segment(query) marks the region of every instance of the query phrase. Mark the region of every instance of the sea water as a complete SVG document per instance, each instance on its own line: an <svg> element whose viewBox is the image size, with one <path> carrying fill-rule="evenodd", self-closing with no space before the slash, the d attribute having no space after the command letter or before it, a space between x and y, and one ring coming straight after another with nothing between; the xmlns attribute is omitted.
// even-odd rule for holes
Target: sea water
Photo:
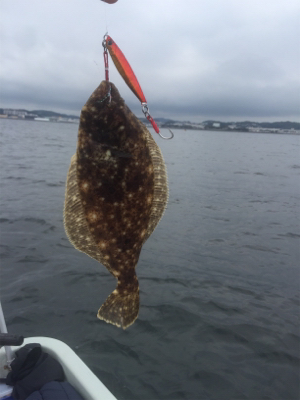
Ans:
<svg viewBox="0 0 300 400"><path fill-rule="evenodd" d="M74 249L67 239L63 225L63 210L65 183L70 160L76 149L78 125L14 120L0 120L1 161L0 223L1 243L1 298L9 332L26 336L50 336L64 341L71 346L118 399L189 399L297 400L299 395L299 263L300 136L232 132L175 130L175 138L166 142L153 133L163 152L168 171L170 196L165 215L142 249L137 269L140 286L140 313L136 323L124 331L97 319L97 310L116 285L115 279L97 262Z"/></svg>

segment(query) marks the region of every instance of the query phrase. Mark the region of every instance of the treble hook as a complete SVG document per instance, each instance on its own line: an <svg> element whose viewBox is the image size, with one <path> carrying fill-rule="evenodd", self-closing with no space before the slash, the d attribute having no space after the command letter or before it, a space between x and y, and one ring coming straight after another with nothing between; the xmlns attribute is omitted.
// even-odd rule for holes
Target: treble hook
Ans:
<svg viewBox="0 0 300 400"><path fill-rule="evenodd" d="M159 131L158 133L160 137L166 140L169 140L173 138L174 136L174 134L171 130L170 128L169 130L171 134L171 135L172 136L168 137L163 136Z"/></svg>

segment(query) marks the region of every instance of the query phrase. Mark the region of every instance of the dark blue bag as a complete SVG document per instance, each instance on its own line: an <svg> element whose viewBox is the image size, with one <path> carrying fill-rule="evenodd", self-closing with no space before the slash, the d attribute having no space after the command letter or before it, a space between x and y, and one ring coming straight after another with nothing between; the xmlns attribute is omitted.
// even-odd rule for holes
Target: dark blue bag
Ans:
<svg viewBox="0 0 300 400"><path fill-rule="evenodd" d="M83 399L68 382L59 382L50 382L46 384L38 391L36 391L29 396L26 400L83 400Z"/></svg>

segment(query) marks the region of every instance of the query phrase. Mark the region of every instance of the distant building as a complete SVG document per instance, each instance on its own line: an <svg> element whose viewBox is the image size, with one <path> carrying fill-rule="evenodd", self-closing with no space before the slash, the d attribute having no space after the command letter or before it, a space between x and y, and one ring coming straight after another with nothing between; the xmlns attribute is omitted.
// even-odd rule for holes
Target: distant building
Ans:
<svg viewBox="0 0 300 400"><path fill-rule="evenodd" d="M211 125L215 128L220 128L221 124L219 122L215 122Z"/></svg>
<svg viewBox="0 0 300 400"><path fill-rule="evenodd" d="M11 109L3 109L3 114L10 116L8 117L13 116L15 116L20 118L24 118L27 114L27 112L26 111L22 111Z"/></svg>

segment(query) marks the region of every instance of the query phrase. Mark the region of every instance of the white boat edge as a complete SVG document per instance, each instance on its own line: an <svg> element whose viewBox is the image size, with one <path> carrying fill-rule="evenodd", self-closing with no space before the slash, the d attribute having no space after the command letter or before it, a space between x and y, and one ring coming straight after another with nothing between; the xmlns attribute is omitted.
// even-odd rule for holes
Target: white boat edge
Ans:
<svg viewBox="0 0 300 400"><path fill-rule="evenodd" d="M29 343L38 343L42 346L43 350L55 358L62 366L67 380L78 392L86 400L97 400L101 399L110 400L117 400L114 396L69 346L63 342L57 339L46 337L30 337L25 339L22 346L12 346L12 352L16 352L19 348ZM3 364L3 358L5 358L5 350L3 346L0 350L0 354L1 364Z"/></svg>

